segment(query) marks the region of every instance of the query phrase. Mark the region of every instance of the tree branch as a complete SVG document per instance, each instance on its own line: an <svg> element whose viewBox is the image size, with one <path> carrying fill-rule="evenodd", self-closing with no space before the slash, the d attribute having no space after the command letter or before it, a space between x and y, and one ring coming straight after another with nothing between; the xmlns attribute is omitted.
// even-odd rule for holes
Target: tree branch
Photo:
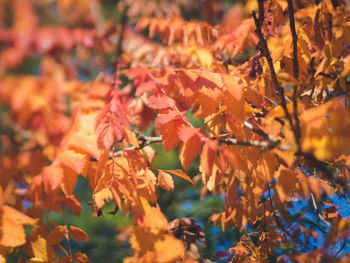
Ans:
<svg viewBox="0 0 350 263"><path fill-rule="evenodd" d="M122 151L134 150L138 150L142 149L151 144L156 143L163 142L163 141L161 136L157 137L150 137L141 135L137 138L139 139L140 143L139 147L133 146L128 147L118 151L111 154L110 153L110 158L119 156L124 152Z"/></svg>
<svg viewBox="0 0 350 263"><path fill-rule="evenodd" d="M289 17L290 23L290 29L292 34L293 44L293 55L292 59L293 65L293 75L296 81L297 79L298 81L298 74L299 72L297 54L297 36L295 26L294 9L292 0L287 0L288 4ZM295 126L293 130L298 148L299 152L301 150L300 147L300 138L301 134L300 125L297 108L297 99L298 89L297 85L293 85L293 95L292 99L293 105L293 115L295 123Z"/></svg>
<svg viewBox="0 0 350 263"><path fill-rule="evenodd" d="M261 29L260 16L258 20L256 13L253 9L252 14L252 15L254 19L256 28L256 33L258 36L260 41L258 42L260 43L262 47L262 51L264 55L267 60L270 71L271 77L272 80L275 88L278 92L281 100L281 105L285 114L285 116L288 121L290 125L292 130L294 131L294 125L291 117L288 111L286 104L286 100L284 90L280 85L278 82L272 59L268 48L266 39L265 39ZM261 5L262 0L258 0L259 6Z"/></svg>
<svg viewBox="0 0 350 263"><path fill-rule="evenodd" d="M253 132L263 137L271 142L275 143L279 143L280 141L276 137L266 133L262 130L260 128L254 127L253 126L253 125L246 121L243 122L244 127L248 128L249 129Z"/></svg>
<svg viewBox="0 0 350 263"><path fill-rule="evenodd" d="M256 140L246 141L240 141L234 138L221 138L213 137L208 139L213 140L218 140L220 143L228 145L245 146L255 147L262 148L266 148L271 149L277 146L280 142L279 140L275 141L260 141ZM139 150L154 143L159 143L163 142L163 141L161 136L157 137L153 137L141 136L138 138L141 142L139 147L133 146L128 147L118 151L110 154L110 158L120 156L123 152L124 151L135 150ZM203 142L206 139L202 138ZM283 150L283 148L280 149Z"/></svg>
<svg viewBox="0 0 350 263"><path fill-rule="evenodd" d="M320 212L319 210L314 196L313 193L310 193L311 198L314 209L316 213L322 222L326 224L329 227L331 227L331 225L323 216Z"/></svg>

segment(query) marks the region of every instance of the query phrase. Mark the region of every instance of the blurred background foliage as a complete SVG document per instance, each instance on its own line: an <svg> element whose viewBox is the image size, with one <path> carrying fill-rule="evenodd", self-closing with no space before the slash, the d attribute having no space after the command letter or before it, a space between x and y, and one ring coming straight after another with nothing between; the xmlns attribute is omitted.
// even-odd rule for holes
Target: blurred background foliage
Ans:
<svg viewBox="0 0 350 263"><path fill-rule="evenodd" d="M71 239L68 245L66 239L62 244L67 250L69 246L73 253L80 251L86 253L93 262L101 262L108 263L122 262L124 258L131 255L131 248L128 242L128 231L132 221L132 216L125 217L122 210L113 215L114 206L111 202L105 206L102 216L93 219L93 210L88 204L92 196L87 180L80 176L75 189L76 195L80 200L83 207L80 217L76 217L68 208L64 214L52 212L43 212L45 220L49 223L55 222L60 225L66 224L82 228L89 236L89 242L77 242ZM240 233L234 227L224 232L207 221L210 215L224 211L224 200L222 196L214 195L207 193L203 199L200 198L202 185L199 179L198 158L190 167L187 174L197 182L194 186L180 178L174 177L175 185L174 191L165 191L158 187L159 198L158 204L169 221L181 217L188 217L193 219L201 226L205 236L205 243L199 247L205 258L213 259L216 251L221 250L227 250L239 241ZM61 26L69 27L75 25L69 19L59 15L57 1L39 1L33 0L40 21L40 25ZM158 154L152 164L153 168L166 169L182 169L179 159L179 149L166 152L161 144L152 146ZM183 17L188 20L195 19L204 20L202 10L203 4L210 1L179 1L178 2ZM26 60L20 67L13 69L8 69L8 73L28 75L40 75L40 65L43 58L34 55ZM118 10L116 0L103 0L100 11L104 20L118 23L121 14ZM100 69L96 68L92 74L79 74L79 78L83 81L90 81L98 75ZM194 127L204 127L202 121L196 118L189 112L187 116ZM235 58L237 63L248 60L253 51L241 54ZM7 262L17 262L19 254L16 250L9 257ZM229 10L236 1L223 1L224 10ZM112 53L107 57L107 61L112 61L114 57ZM6 23L11 26L10 18ZM74 49L71 57L76 56ZM80 21L81 26L84 26L84 21ZM173 2L164 0L159 2Z"/></svg>

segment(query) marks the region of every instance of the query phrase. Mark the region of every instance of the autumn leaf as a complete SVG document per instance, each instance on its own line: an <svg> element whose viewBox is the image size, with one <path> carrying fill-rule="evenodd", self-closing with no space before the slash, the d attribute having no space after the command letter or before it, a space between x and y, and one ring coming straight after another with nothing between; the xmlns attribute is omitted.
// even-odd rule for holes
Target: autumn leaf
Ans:
<svg viewBox="0 0 350 263"><path fill-rule="evenodd" d="M78 252L74 254L73 257L78 263L92 263L92 262L85 253L79 252Z"/></svg>
<svg viewBox="0 0 350 263"><path fill-rule="evenodd" d="M182 258L184 254L185 250L183 243L179 240L172 236L166 236L164 240L160 240L156 241L155 245L155 249L157 256L157 262L167 263L168 262L174 262Z"/></svg>
<svg viewBox="0 0 350 263"><path fill-rule="evenodd" d="M70 136L69 140L68 145L73 148L89 154L94 157L94 158L99 159L100 155L100 153L97 146L97 140L95 136L91 135L86 135L80 132L75 133Z"/></svg>
<svg viewBox="0 0 350 263"><path fill-rule="evenodd" d="M85 232L85 231L80 228L72 226L70 226L69 229L69 233L72 237L74 239L79 242L82 241L87 241L89 240L88 236Z"/></svg>
<svg viewBox="0 0 350 263"><path fill-rule="evenodd" d="M44 184L46 192L49 193L53 190L58 188L62 182L64 176L62 167L47 166L43 168L42 175L43 184Z"/></svg>
<svg viewBox="0 0 350 263"><path fill-rule="evenodd" d="M163 171L174 174L175 175L186 180L192 184L193 184L193 183L192 179L183 172L184 171L178 170L161 170Z"/></svg>
<svg viewBox="0 0 350 263"><path fill-rule="evenodd" d="M184 114L176 111L174 112L170 112L167 114L159 114L157 118L157 122L159 123L160 127L160 131L162 135L163 143L163 144L165 151L169 151L178 145L180 141L178 137L178 132L179 128L183 126L184 124L183 118Z"/></svg>
<svg viewBox="0 0 350 263"><path fill-rule="evenodd" d="M58 158L62 164L63 164L70 168L78 174L82 173L83 169L86 167L87 163L87 156L83 154L75 152L76 151L70 150L65 150L67 151L60 152L58 156Z"/></svg>
<svg viewBox="0 0 350 263"><path fill-rule="evenodd" d="M200 161L201 166L204 170L204 171L207 175L211 175L212 170L215 158L216 158L216 154L218 145L218 141L216 140L206 140L203 146L203 149L201 154Z"/></svg>
<svg viewBox="0 0 350 263"><path fill-rule="evenodd" d="M296 175L286 169L281 168L275 173L277 173L276 180L277 180L276 187L277 193L282 203L283 202L290 196L290 195L295 188L297 181Z"/></svg>
<svg viewBox="0 0 350 263"><path fill-rule="evenodd" d="M54 251L53 247L49 246L46 239L44 238L39 235L35 240L31 241L30 242L31 248L33 252L34 256L37 260L41 260L41 262L55 262L56 260L55 252Z"/></svg>
<svg viewBox="0 0 350 263"><path fill-rule="evenodd" d="M158 180L159 186L160 186L165 190L169 191L170 190L174 190L174 182L170 174L165 172L161 170L159 170L158 176Z"/></svg>
<svg viewBox="0 0 350 263"><path fill-rule="evenodd" d="M107 202L111 199L113 198L112 194L109 188L105 188L100 191L94 194L94 198L97 208L101 209L104 205L106 201Z"/></svg>
<svg viewBox="0 0 350 263"><path fill-rule="evenodd" d="M48 234L47 238L47 242L50 246L59 244L61 241L63 237L63 236L67 230L65 226L62 226L58 225Z"/></svg>
<svg viewBox="0 0 350 263"><path fill-rule="evenodd" d="M1 228L0 245L7 247L16 247L24 244L26 240L25 239L25 234L23 225L34 225L36 220L7 205L3 205L0 209L1 223Z"/></svg>
<svg viewBox="0 0 350 263"><path fill-rule="evenodd" d="M205 48L199 48L201 49L196 49L195 52L196 56L200 63L202 65L206 68L210 68L213 62L213 57L211 52Z"/></svg>
<svg viewBox="0 0 350 263"><path fill-rule="evenodd" d="M193 162L201 148L202 144L202 135L199 128L185 127L184 127L180 129L178 134L180 139L183 143L181 147L180 154L180 161L185 170L187 170L190 164Z"/></svg>
<svg viewBox="0 0 350 263"><path fill-rule="evenodd" d="M176 104L175 101L167 96L156 96L152 95L148 97L149 106L154 109L165 109L169 108L171 109L175 108Z"/></svg>

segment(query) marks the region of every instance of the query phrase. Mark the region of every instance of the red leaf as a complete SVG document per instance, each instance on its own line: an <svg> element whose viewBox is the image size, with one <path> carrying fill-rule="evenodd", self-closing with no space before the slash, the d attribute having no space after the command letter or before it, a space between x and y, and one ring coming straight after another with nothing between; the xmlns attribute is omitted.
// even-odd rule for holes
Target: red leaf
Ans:
<svg viewBox="0 0 350 263"><path fill-rule="evenodd" d="M109 151L114 142L114 130L112 126L113 125L108 125L104 130L102 134L103 138L103 144L106 150Z"/></svg>
<svg viewBox="0 0 350 263"><path fill-rule="evenodd" d="M180 119L181 117L185 115L185 112L171 111L169 113L163 114L159 114L157 117L157 122L162 125L172 121L176 119Z"/></svg>
<svg viewBox="0 0 350 263"><path fill-rule="evenodd" d="M189 141L194 137L202 138L202 134L200 133L201 129L200 128L186 127L182 127L181 129L180 127L178 134L181 141L185 142L185 143Z"/></svg>
<svg viewBox="0 0 350 263"><path fill-rule="evenodd" d="M175 101L167 96L157 96L151 95L153 96L149 96L148 100L149 102L149 106L152 108L157 109L161 109L174 108L176 104Z"/></svg>
<svg viewBox="0 0 350 263"><path fill-rule="evenodd" d="M148 81L143 83L138 86L135 94L136 96L140 96L145 93L148 92L155 90L157 87L154 81Z"/></svg>

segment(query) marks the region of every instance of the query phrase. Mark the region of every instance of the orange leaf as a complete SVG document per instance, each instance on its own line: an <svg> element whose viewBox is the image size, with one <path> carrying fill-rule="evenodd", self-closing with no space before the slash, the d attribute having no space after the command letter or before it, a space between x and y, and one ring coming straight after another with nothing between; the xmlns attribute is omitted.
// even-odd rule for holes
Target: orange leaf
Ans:
<svg viewBox="0 0 350 263"><path fill-rule="evenodd" d="M277 173L276 180L277 180L276 187L277 192L279 197L282 202L286 200L295 188L296 187L297 179L295 174L288 170L283 168L281 168L275 173Z"/></svg>
<svg viewBox="0 0 350 263"><path fill-rule="evenodd" d="M69 231L69 232L73 239L75 239L77 241L87 241L89 240L88 236L85 232L85 231L80 228L74 226L70 226Z"/></svg>
<svg viewBox="0 0 350 263"><path fill-rule="evenodd" d="M183 116L183 113L178 112L174 111L176 112L170 112L167 114L159 114L157 120L157 121L160 125L160 130L162 137L163 141L163 145L166 152L172 149L178 145L180 141L178 137L178 131L180 127L184 125L184 122L181 116Z"/></svg>
<svg viewBox="0 0 350 263"><path fill-rule="evenodd" d="M200 159L200 164L204 171L207 175L211 175L213 164L216 157L216 153L218 144L218 141L216 140L207 140L204 145L203 148Z"/></svg>
<svg viewBox="0 0 350 263"><path fill-rule="evenodd" d="M163 171L174 174L175 175L184 179L188 181L192 184L193 184L193 183L192 179L188 176L181 170L163 170Z"/></svg>
<svg viewBox="0 0 350 263"><path fill-rule="evenodd" d="M50 246L59 244L61 241L63 237L64 232L66 231L66 227L64 226L57 226L48 234L47 238L47 242Z"/></svg>
<svg viewBox="0 0 350 263"><path fill-rule="evenodd" d="M97 139L95 135L89 135L85 134L82 132L74 132L70 137L68 142L69 146L73 147L79 150L89 154L95 158L98 159L100 158L100 152L98 149L97 143Z"/></svg>
<svg viewBox="0 0 350 263"><path fill-rule="evenodd" d="M79 252L78 252L74 254L73 257L78 263L92 263L92 262L85 253Z"/></svg>
<svg viewBox="0 0 350 263"><path fill-rule="evenodd" d="M69 168L65 167L62 168L64 176L62 180L61 188L63 192L67 195L68 195L72 194L77 181L78 175L78 174Z"/></svg>
<svg viewBox="0 0 350 263"><path fill-rule="evenodd" d="M146 156L149 163L151 164L153 161L156 155L156 153L154 149L150 146L147 146L143 148L141 152Z"/></svg>
<svg viewBox="0 0 350 263"><path fill-rule="evenodd" d="M58 158L62 164L63 164L70 168L78 174L80 174L86 166L87 162L87 156L84 154L78 153L72 150L65 150L67 151L60 152L58 156Z"/></svg>
<svg viewBox="0 0 350 263"><path fill-rule="evenodd" d="M23 225L24 224L34 225L35 220L29 217L17 210L9 206L3 205L0 210L1 221L0 226L1 231L0 240L0 245L8 247L14 247L22 245L25 243L25 234L24 230Z"/></svg>
<svg viewBox="0 0 350 263"><path fill-rule="evenodd" d="M78 200L73 196L66 196L64 201L65 205L67 205L77 217L80 217L80 212L82 208L82 207Z"/></svg>
<svg viewBox="0 0 350 263"><path fill-rule="evenodd" d="M160 186L164 189L168 191L174 189L174 183L173 179L170 174L167 173L163 171L159 170L158 179L159 186Z"/></svg>
<svg viewBox="0 0 350 263"><path fill-rule="evenodd" d="M227 75L223 75L222 77L226 90L225 88L224 95L224 102L227 107L227 110L232 118L235 119L241 120L243 119L244 103L244 89L243 84L241 78L231 76Z"/></svg>
<svg viewBox="0 0 350 263"><path fill-rule="evenodd" d="M106 200L108 203L108 201L113 198L112 194L109 188L105 188L93 195L97 208L99 208L99 209L103 207Z"/></svg>
<svg viewBox="0 0 350 263"><path fill-rule="evenodd" d="M126 136L126 137L129 143L137 147L137 148L139 147L139 143L137 135L135 132L127 128L124 129Z"/></svg>
<svg viewBox="0 0 350 263"><path fill-rule="evenodd" d="M177 239L173 236L167 235L164 239L160 239L155 242L155 247L154 247L156 252L158 261L156 262L175 262L180 259L183 258L185 250L183 243L179 240Z"/></svg>
<svg viewBox="0 0 350 263"><path fill-rule="evenodd" d="M202 136L199 128L185 127L179 129L179 138L185 143L181 146L180 155L180 161L185 170L187 170L189 166L193 161L196 157L202 145L202 140L201 138Z"/></svg>
<svg viewBox="0 0 350 263"><path fill-rule="evenodd" d="M47 166L43 168L42 175L43 183L45 187L46 192L48 193L52 190L56 189L62 183L63 175L64 177L63 171L61 167L49 166Z"/></svg>

